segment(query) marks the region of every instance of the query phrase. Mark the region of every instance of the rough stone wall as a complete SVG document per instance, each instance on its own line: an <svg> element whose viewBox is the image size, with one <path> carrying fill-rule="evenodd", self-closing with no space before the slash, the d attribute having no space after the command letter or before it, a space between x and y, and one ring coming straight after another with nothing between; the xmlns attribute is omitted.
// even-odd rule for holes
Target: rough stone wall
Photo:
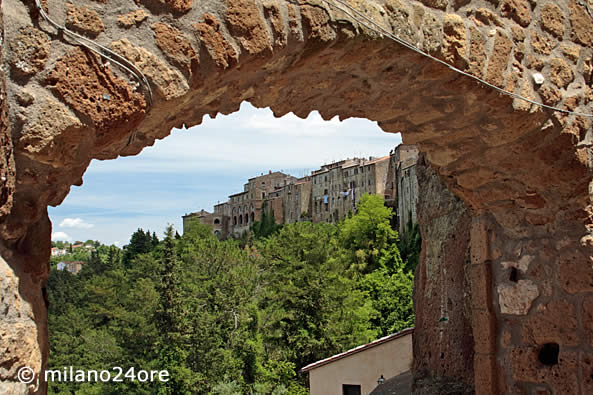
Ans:
<svg viewBox="0 0 593 395"><path fill-rule="evenodd" d="M12 142L8 120L8 98L6 90L6 73L4 67L0 71L0 216L5 216L10 213L12 206L12 201L15 185L15 169ZM4 30L2 14L0 11L0 48L4 48ZM3 51L0 51L0 64L4 64L3 59ZM0 0L0 8L2 4Z"/></svg>
<svg viewBox="0 0 593 395"><path fill-rule="evenodd" d="M413 338L414 352L414 364L413 368L415 379L414 394L471 394L474 390L474 377L473 372L474 348L472 331L470 275L470 239L471 217L468 209L461 200L450 193L436 171L429 166L421 154L416 166L418 182L421 187L417 208L423 243L420 262L415 275L414 302L416 319Z"/></svg>
<svg viewBox="0 0 593 395"><path fill-rule="evenodd" d="M2 338L0 360L1 390L14 386L17 367L36 361L39 370L47 357L46 311L42 288L47 276L51 228L46 207L61 204L72 185L82 185L82 176L91 159L113 159L121 155L135 155L176 126L199 124L204 114L233 113L244 99L259 107L270 106L278 117L290 111L303 117L318 109L323 117L363 117L376 121L386 132L401 132L405 143L417 144L453 193L464 201L471 214L471 311L474 340L474 382L477 393L591 393L593 282L591 228L593 220L588 187L591 180L591 120L544 110L501 94L372 32L322 0L224 0L201 2L191 0L81 1L69 6L62 0L42 1L50 17L130 59L146 75L154 94L151 104L144 89L112 63L72 44L40 17L31 0L3 0L4 33L2 71L7 73L6 96L1 99L9 114L1 116L0 139L6 136L6 119L12 143L3 140L0 162L2 180L0 219L1 254L20 290L13 303L29 313L18 314L19 325L0 308L2 328L31 327L27 337L12 329ZM590 0L529 1L525 0L348 0L351 4L388 30L451 64L508 90L570 110L593 112L593 5ZM43 383L30 385L30 392L44 392ZM535 84L534 73L543 75L543 84ZM553 324L559 315L567 325Z"/></svg>

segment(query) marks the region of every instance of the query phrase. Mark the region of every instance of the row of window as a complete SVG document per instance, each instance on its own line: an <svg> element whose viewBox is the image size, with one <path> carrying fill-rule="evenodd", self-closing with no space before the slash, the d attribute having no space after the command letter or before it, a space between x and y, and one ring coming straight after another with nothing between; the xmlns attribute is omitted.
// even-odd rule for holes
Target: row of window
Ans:
<svg viewBox="0 0 593 395"><path fill-rule="evenodd" d="M353 169L353 173L349 173L349 171L348 170L344 171L344 177L348 177L350 175L358 175L360 168L360 173L364 173L364 166L362 166L359 168L357 167ZM326 174L324 177L324 182L327 183L328 181L328 177ZM317 184L317 177L314 176L313 179L314 184ZM369 166L365 166L367 167L367 172L371 171Z"/></svg>
<svg viewBox="0 0 593 395"><path fill-rule="evenodd" d="M242 207L233 207L232 212L233 215L238 214L245 212L246 213L249 211L253 211L254 209L254 207L252 203L250 206L250 210L248 210L248 206L246 205Z"/></svg>
<svg viewBox="0 0 593 395"><path fill-rule="evenodd" d="M255 213L251 211L251 214L247 214L236 216L233 217L233 226L246 224L244 225L246 225L250 223L250 221L253 222L255 221Z"/></svg>

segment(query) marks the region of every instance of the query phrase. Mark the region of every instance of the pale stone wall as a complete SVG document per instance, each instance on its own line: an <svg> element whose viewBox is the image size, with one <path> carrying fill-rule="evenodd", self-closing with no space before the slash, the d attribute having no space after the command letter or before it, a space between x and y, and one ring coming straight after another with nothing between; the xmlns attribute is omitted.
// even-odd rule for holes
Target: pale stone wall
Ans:
<svg viewBox="0 0 593 395"><path fill-rule="evenodd" d="M361 385L361 394L367 394L377 387L377 380L382 375L387 379L409 370L412 363L412 333L390 341L319 367L309 370L310 395L342 395L342 384Z"/></svg>
<svg viewBox="0 0 593 395"><path fill-rule="evenodd" d="M399 164L396 174L398 208L397 209L399 231L403 236L410 220L412 224L417 224L417 206L419 191L416 170L416 158L411 158Z"/></svg>

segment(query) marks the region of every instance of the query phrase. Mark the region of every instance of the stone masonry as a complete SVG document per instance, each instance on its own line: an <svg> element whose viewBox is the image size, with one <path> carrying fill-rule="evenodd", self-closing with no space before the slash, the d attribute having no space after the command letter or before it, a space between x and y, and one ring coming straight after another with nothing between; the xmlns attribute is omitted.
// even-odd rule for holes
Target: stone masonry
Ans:
<svg viewBox="0 0 593 395"><path fill-rule="evenodd" d="M334 0L136 0L81 0L73 5L62 0L41 0L42 7L55 21L124 56L144 73L154 95L150 98L146 86L108 60L80 47L45 21L31 0L2 0L0 91L0 264L1 276L0 321L0 393L46 393L41 374L48 358L48 335L44 285L48 275L51 226L46 207L60 205L73 185L80 185L89 162L133 155L168 135L172 127L199 125L204 115L235 112L245 99L257 107L270 107L277 117L292 111L302 118L317 109L325 119L361 117L376 121L385 132L402 133L404 143L416 144L447 189L463 202L469 216L469 264L436 259L440 278L458 291L472 303L446 302L448 317L471 317L469 325L445 325L441 311L418 307L427 331L439 327L439 336L424 336L416 330L417 381L438 377L440 373L474 388L476 394L593 394L593 210L590 199L592 119L548 110L501 93L388 39L331 5ZM589 0L346 0L353 7L382 27L435 57L506 90L565 110L593 113L593 3ZM473 355L472 367L464 359L443 351L436 359L424 350L455 350L455 332L464 340L473 336L473 350L458 350ZM38 375L30 385L20 384L15 376L22 366L31 366ZM442 225L458 238L467 235L456 220L443 217ZM435 380L437 390L447 393L447 384ZM462 244L454 248L462 260ZM419 275L418 290L426 285Z"/></svg>

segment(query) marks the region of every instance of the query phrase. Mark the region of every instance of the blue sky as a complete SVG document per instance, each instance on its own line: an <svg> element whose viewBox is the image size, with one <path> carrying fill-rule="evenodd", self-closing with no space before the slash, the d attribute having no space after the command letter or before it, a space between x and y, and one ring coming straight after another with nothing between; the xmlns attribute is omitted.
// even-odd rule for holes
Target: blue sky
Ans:
<svg viewBox="0 0 593 395"><path fill-rule="evenodd" d="M323 121L317 112L313 113L304 121L291 114L275 119L270 109L257 109L244 102L239 112L226 116L220 115L214 119L206 117L201 125L184 130L174 129L170 136L145 149L139 155L107 161L93 160L84 177L84 184L80 187L73 187L64 202L56 208L50 207L49 212L53 225L52 239L57 240L99 240L105 244L125 245L134 231L139 228L156 232L160 238L166 226L171 223L181 233L182 215L204 208L210 212L214 204L225 201L229 194L240 192L247 179L268 171L282 171L300 177L326 163L354 156L384 156L401 141L400 135L384 133L372 121L357 119Z"/></svg>

